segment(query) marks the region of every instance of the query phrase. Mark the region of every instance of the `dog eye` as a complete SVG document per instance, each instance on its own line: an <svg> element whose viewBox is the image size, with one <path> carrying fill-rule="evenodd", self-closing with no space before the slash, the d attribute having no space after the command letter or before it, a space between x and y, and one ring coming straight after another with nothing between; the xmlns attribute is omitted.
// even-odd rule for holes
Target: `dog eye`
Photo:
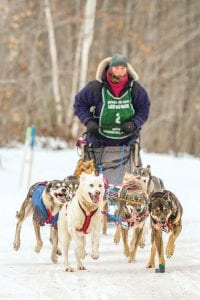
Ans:
<svg viewBox="0 0 200 300"><path fill-rule="evenodd" d="M99 187L102 187L102 184L99 184Z"/></svg>
<svg viewBox="0 0 200 300"><path fill-rule="evenodd" d="M92 187L95 185L91 184L88 186Z"/></svg>

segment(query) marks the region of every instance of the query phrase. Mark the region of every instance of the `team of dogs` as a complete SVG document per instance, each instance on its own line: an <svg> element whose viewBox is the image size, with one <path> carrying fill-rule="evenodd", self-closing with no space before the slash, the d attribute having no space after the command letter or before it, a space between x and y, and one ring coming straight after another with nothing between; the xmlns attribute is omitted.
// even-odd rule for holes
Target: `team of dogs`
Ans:
<svg viewBox="0 0 200 300"><path fill-rule="evenodd" d="M68 176L63 180L55 180L47 182L40 182L31 186L25 199L16 215L17 219L15 237L13 245L15 250L20 249L20 235L22 224L30 214L33 218L33 226L35 231L36 241L35 251L40 252L43 244L40 232L40 227L50 223L50 241L52 245L51 259L55 264L57 261L57 256L62 254L64 258L64 266L65 270L70 272L74 271L69 262L69 249L71 240L74 240L75 250L75 254L78 270L84 270L87 268L83 265L83 261L86 255L86 235L91 233L91 257L98 260L99 254L99 243L101 228L104 235L107 231L107 216L101 213L108 210L108 200L105 191L105 182L102 175L98 173L93 160L87 161L80 159L73 176ZM158 273L165 273L165 254L168 259L174 254L175 242L182 229L182 224L181 222L183 210L179 201L175 195L170 191L165 189L164 185L161 179L151 175L151 169L148 165L147 167L135 167L133 173L125 173L122 184L119 190L116 206L115 216L118 220L114 237L114 242L117 243L122 239L123 243L124 253L131 263L135 261L138 247L144 248L145 244L145 235L147 231L145 224L148 217L150 216L151 229L151 251L148 263L146 268L155 268L155 258L157 253L159 261L159 267L154 270ZM164 255L164 244L162 234L164 232L170 233L166 248ZM59 241L61 245L61 251L58 247Z"/></svg>

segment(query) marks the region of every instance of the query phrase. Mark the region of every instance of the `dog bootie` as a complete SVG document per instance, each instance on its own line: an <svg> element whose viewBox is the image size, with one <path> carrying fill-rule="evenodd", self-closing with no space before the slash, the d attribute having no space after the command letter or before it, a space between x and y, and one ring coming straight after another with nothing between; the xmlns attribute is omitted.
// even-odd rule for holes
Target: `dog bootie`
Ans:
<svg viewBox="0 0 200 300"><path fill-rule="evenodd" d="M165 265L163 264L159 264L159 268L154 270L156 271L154 272L159 273L164 273L165 271Z"/></svg>

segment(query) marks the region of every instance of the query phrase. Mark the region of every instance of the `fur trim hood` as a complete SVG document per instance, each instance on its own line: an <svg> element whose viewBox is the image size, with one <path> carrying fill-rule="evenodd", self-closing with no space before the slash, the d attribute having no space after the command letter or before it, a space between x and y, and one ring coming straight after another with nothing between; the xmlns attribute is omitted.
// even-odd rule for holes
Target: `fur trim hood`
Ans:
<svg viewBox="0 0 200 300"><path fill-rule="evenodd" d="M99 63L99 64L97 68L96 75L96 80L99 80L97 81L102 82L102 75L105 68L108 67L109 63L111 59L111 57L109 57L104 59ZM128 66L127 68L128 70L128 74L130 74L136 82L139 78L139 77L131 65L128 62Z"/></svg>

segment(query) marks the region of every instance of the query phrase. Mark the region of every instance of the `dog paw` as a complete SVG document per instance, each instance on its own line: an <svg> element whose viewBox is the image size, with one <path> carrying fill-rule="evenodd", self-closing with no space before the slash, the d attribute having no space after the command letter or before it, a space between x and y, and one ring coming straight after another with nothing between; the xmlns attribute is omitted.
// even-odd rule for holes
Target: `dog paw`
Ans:
<svg viewBox="0 0 200 300"><path fill-rule="evenodd" d="M42 247L42 244L37 244L35 247L35 252L38 253L39 253Z"/></svg>
<svg viewBox="0 0 200 300"><path fill-rule="evenodd" d="M14 242L13 245L14 250L17 251L20 247L20 243L18 243Z"/></svg>
<svg viewBox="0 0 200 300"><path fill-rule="evenodd" d="M80 270L86 270L86 267L82 265L80 266L78 266L77 269Z"/></svg>
<svg viewBox="0 0 200 300"><path fill-rule="evenodd" d="M74 272L74 269L72 267L68 266L65 268L65 272Z"/></svg>
<svg viewBox="0 0 200 300"><path fill-rule="evenodd" d="M61 250L58 248L57 249L57 255L61 256L62 254Z"/></svg>
<svg viewBox="0 0 200 300"><path fill-rule="evenodd" d="M132 256L131 253L128 261L130 263L134 263L136 261L135 256Z"/></svg>
<svg viewBox="0 0 200 300"><path fill-rule="evenodd" d="M96 260L97 259L99 258L99 254L94 252L91 254L91 257Z"/></svg>
<svg viewBox="0 0 200 300"><path fill-rule="evenodd" d="M131 256L130 255L129 249L125 249L124 251L124 255L127 257Z"/></svg>
<svg viewBox="0 0 200 300"><path fill-rule="evenodd" d="M118 236L114 236L114 243L117 244L120 242L120 236L116 235Z"/></svg>
<svg viewBox="0 0 200 300"><path fill-rule="evenodd" d="M169 258L173 256L174 252L175 245L171 246L167 246L166 251L166 257Z"/></svg>
<svg viewBox="0 0 200 300"><path fill-rule="evenodd" d="M51 258L52 262L56 264L57 262L57 255L52 255Z"/></svg>
<svg viewBox="0 0 200 300"><path fill-rule="evenodd" d="M142 248L146 247L145 246L145 241L143 240L142 239L139 243L139 247Z"/></svg>
<svg viewBox="0 0 200 300"><path fill-rule="evenodd" d="M155 263L151 262L149 262L146 267L147 268L155 268Z"/></svg>

